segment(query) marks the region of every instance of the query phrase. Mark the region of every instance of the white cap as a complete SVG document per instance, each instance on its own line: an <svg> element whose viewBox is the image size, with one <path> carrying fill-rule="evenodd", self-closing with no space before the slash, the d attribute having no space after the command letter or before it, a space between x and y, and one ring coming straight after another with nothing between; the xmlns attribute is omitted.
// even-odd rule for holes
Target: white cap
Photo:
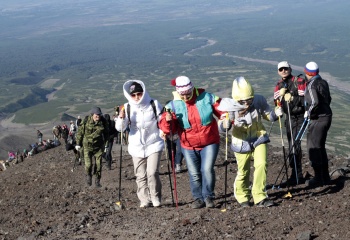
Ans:
<svg viewBox="0 0 350 240"><path fill-rule="evenodd" d="M283 61L279 63L277 69L279 69L283 67L287 67L290 68L290 64L286 61Z"/></svg>

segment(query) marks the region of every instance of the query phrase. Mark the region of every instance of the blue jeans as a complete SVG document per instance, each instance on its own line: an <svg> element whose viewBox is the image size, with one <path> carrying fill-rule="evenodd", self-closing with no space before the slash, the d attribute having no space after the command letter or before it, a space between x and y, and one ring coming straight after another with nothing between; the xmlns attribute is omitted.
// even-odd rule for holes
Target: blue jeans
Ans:
<svg viewBox="0 0 350 240"><path fill-rule="evenodd" d="M190 150L182 148L182 152L186 161L187 166L190 179L190 186L192 195L195 200L198 199L204 200L209 197L212 198L214 197L215 177L214 165L218 154L219 148L219 144L212 144L205 147L201 150Z"/></svg>

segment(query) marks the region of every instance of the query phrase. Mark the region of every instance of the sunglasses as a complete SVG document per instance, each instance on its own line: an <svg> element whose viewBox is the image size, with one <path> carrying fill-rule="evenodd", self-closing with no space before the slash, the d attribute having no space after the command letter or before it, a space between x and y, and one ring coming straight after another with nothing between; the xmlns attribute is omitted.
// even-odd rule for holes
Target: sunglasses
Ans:
<svg viewBox="0 0 350 240"><path fill-rule="evenodd" d="M144 94L141 92L137 93L131 94L132 97L140 97Z"/></svg>
<svg viewBox="0 0 350 240"><path fill-rule="evenodd" d="M280 71L278 72L287 71L290 69L287 67L282 67L278 69Z"/></svg>
<svg viewBox="0 0 350 240"><path fill-rule="evenodd" d="M253 98L249 98L251 99L243 100L239 100L238 103L242 105L248 105L252 104L253 100Z"/></svg>

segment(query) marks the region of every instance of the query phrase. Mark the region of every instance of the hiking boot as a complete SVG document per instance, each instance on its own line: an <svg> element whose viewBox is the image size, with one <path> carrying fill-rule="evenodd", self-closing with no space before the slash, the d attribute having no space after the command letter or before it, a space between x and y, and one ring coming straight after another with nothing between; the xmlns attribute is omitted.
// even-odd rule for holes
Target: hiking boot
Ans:
<svg viewBox="0 0 350 240"><path fill-rule="evenodd" d="M329 173L328 174L324 174L323 177L323 184L326 185L330 185L331 183L331 179Z"/></svg>
<svg viewBox="0 0 350 240"><path fill-rule="evenodd" d="M175 169L176 173L181 173L182 169L181 170L181 165L180 164L176 164Z"/></svg>
<svg viewBox="0 0 350 240"><path fill-rule="evenodd" d="M87 175L86 180L87 185L90 186L92 185L92 176L91 175Z"/></svg>
<svg viewBox="0 0 350 240"><path fill-rule="evenodd" d="M142 203L140 204L140 208L145 208L150 207L150 203L148 202L146 203Z"/></svg>
<svg viewBox="0 0 350 240"><path fill-rule="evenodd" d="M274 202L270 200L267 198L264 199L255 205L258 207L269 207L274 206Z"/></svg>
<svg viewBox="0 0 350 240"><path fill-rule="evenodd" d="M161 202L158 200L154 200L152 201L153 207L160 207L161 206Z"/></svg>
<svg viewBox="0 0 350 240"><path fill-rule="evenodd" d="M317 177L315 177L311 179L306 182L307 188L314 188L321 187L325 184L323 184L323 180Z"/></svg>
<svg viewBox="0 0 350 240"><path fill-rule="evenodd" d="M328 167L328 162L327 160L326 164L323 165L322 170L323 183L324 185L328 185L331 184L331 180Z"/></svg>
<svg viewBox="0 0 350 240"><path fill-rule="evenodd" d="M97 188L101 188L102 187L100 183L100 179L98 178L96 178L95 181L95 185Z"/></svg>
<svg viewBox="0 0 350 240"><path fill-rule="evenodd" d="M239 203L242 208L250 207L250 202L248 201L240 203Z"/></svg>
<svg viewBox="0 0 350 240"><path fill-rule="evenodd" d="M306 182L307 188L315 188L320 187L324 185L323 181L322 170L322 166L316 166L312 168L314 168L315 176L311 179Z"/></svg>
<svg viewBox="0 0 350 240"><path fill-rule="evenodd" d="M214 202L213 202L212 198L208 197L205 199L205 202L206 208L214 208L215 206Z"/></svg>
<svg viewBox="0 0 350 240"><path fill-rule="evenodd" d="M200 199L196 199L191 205L192 208L195 209L203 208L205 205L205 203Z"/></svg>

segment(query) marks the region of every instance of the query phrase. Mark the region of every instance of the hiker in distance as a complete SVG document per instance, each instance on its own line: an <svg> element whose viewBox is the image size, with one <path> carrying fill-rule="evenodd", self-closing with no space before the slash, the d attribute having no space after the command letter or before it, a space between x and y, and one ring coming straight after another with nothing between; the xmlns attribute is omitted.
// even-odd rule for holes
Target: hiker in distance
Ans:
<svg viewBox="0 0 350 240"><path fill-rule="evenodd" d="M288 186L294 186L298 184L302 184L305 182L302 171L302 151L300 141L298 145L293 143L304 122L304 114L305 110L304 103L304 97L306 86L306 82L304 78L297 77L292 75L292 69L290 65L287 61L283 61L278 64L277 69L278 73L281 78L277 83L274 89L274 99L276 106L280 103L283 110L286 115L285 121L285 125L289 147L289 153L288 157L290 166L292 170L290 176L286 181L281 183L280 187L284 188Z"/></svg>
<svg viewBox="0 0 350 240"><path fill-rule="evenodd" d="M201 88L196 88L187 76L180 76L170 82L177 89L173 93L174 99L167 104L165 108L170 110L163 113L161 118L160 125L161 130L166 134L178 134L180 138L181 147L187 166L190 179L190 185L192 196L194 200L191 207L196 209L204 207L211 208L215 207L214 200L215 175L214 166L219 150L220 137L217 122L213 115L219 118L225 115L217 109L221 100L220 98L208 92Z"/></svg>
<svg viewBox="0 0 350 240"><path fill-rule="evenodd" d="M234 153L237 161L238 169L236 178L234 184L234 195L239 204L243 207L247 207L251 206L250 200L252 196L255 205L261 207L269 207L274 205L273 201L269 200L265 187L266 186L267 164L267 144L270 140L261 119L264 119L272 122L277 120L279 116L283 116L283 108L277 107L273 111L263 96L254 93L253 86L243 77L238 77L233 81L232 92L232 98L223 98L219 106L219 110L229 112L229 119L223 119L219 120L219 128L224 131L233 127L230 147ZM255 171L253 176L252 189L249 189L250 181L250 163L253 159Z"/></svg>
<svg viewBox="0 0 350 240"><path fill-rule="evenodd" d="M100 181L101 177L102 161L102 155L105 150L108 146L109 132L109 127L107 121L103 118L101 110L99 107L93 107L91 110L91 114L84 119L82 123L79 127L78 132L76 138L76 144L75 149L79 152L83 145L83 151L85 163L86 181L87 185L90 186L92 185L92 174L94 173L96 177L95 180L95 187L101 187ZM93 157L95 157L95 162L94 169L92 169Z"/></svg>
<svg viewBox="0 0 350 240"><path fill-rule="evenodd" d="M151 98L147 91L144 83L139 80L130 80L124 83L123 88L124 95L128 101L119 112L119 116L116 120L116 130L123 133L128 127L130 128L129 137L128 152L132 157L136 179L137 189L137 195L140 201L140 207L142 208L151 206L152 203L154 207L158 207L161 205L162 187L159 174L160 160L164 146L161 136L161 132L158 126L158 115L161 113L162 107L157 100Z"/></svg>
<svg viewBox="0 0 350 240"><path fill-rule="evenodd" d="M41 131L39 130L37 130L37 134L38 144L42 143L43 135Z"/></svg>
<svg viewBox="0 0 350 240"><path fill-rule="evenodd" d="M330 179L328 165L328 158L325 146L328 132L330 128L332 120L332 111L330 106L332 98L331 97L328 83L319 75L319 66L314 62L310 62L305 65L304 71L307 81L307 88L305 94L305 107L306 109L304 117L310 120L307 136L307 144L309 159L314 170L315 176L306 183L309 188L314 188L320 186L327 185L330 183Z"/></svg>

